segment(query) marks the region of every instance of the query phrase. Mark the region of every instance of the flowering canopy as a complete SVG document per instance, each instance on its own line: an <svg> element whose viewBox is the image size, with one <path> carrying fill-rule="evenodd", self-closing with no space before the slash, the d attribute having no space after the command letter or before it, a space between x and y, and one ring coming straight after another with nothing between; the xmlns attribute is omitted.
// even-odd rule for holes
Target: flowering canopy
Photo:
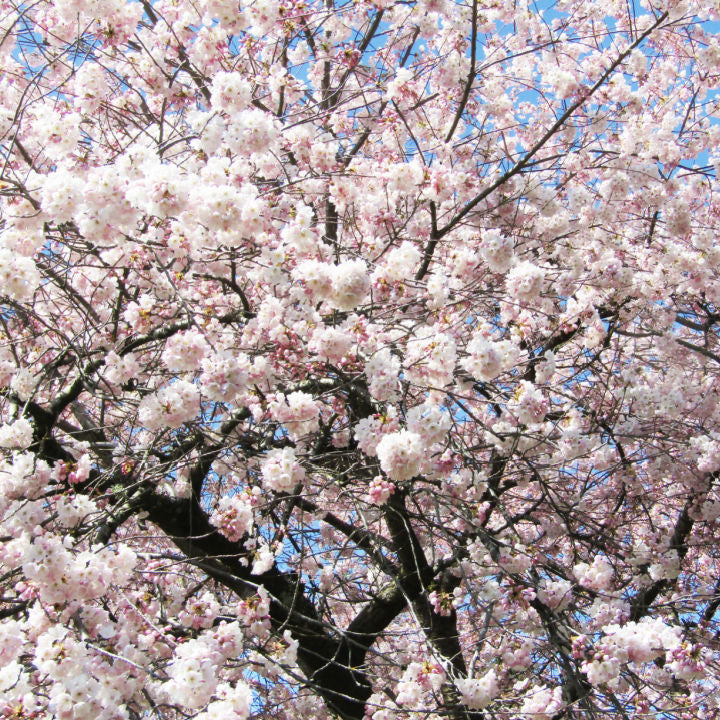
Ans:
<svg viewBox="0 0 720 720"><path fill-rule="evenodd" d="M71 720L270 717L357 720L635 717L718 718L720 451L720 185L720 10L710 0L559 0L555 3L464 0L195 0L2 0L0 305L0 717Z"/></svg>

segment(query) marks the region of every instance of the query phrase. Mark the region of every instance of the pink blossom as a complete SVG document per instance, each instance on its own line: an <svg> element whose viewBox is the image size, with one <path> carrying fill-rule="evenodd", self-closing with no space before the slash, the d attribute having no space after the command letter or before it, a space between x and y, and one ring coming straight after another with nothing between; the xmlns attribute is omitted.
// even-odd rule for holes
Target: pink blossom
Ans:
<svg viewBox="0 0 720 720"><path fill-rule="evenodd" d="M455 683L462 696L463 703L472 709L481 709L487 706L499 694L500 690L497 675L495 671L491 669L481 677L477 678L457 679Z"/></svg>
<svg viewBox="0 0 720 720"><path fill-rule="evenodd" d="M378 401L392 401L397 397L398 387L398 377L400 369L400 361L392 355L389 349L383 348L374 354L366 363L365 370L369 383L369 393Z"/></svg>
<svg viewBox="0 0 720 720"><path fill-rule="evenodd" d="M604 590L608 587L613 574L612 568L606 559L598 555L596 556L591 565L584 563L579 563L574 567L573 572L575 576L581 585L596 590Z"/></svg>
<svg viewBox="0 0 720 720"><path fill-rule="evenodd" d="M364 300L370 288L370 282L367 272L367 268L364 262L360 260L351 260L340 263L332 269L332 285L328 300L331 306L341 311L351 311L357 308Z"/></svg>
<svg viewBox="0 0 720 720"><path fill-rule="evenodd" d="M241 493L229 497L227 496L222 497L210 518L210 523L219 529L221 533L230 540L236 542L240 540L244 535L252 530L254 521L251 504Z"/></svg>
<svg viewBox="0 0 720 720"><path fill-rule="evenodd" d="M305 479L305 471L296 459L294 451L290 446L285 448L272 450L268 452L261 466L261 470L264 484L267 488L276 492L292 492L296 486Z"/></svg>
<svg viewBox="0 0 720 720"><path fill-rule="evenodd" d="M285 396L280 396L271 405L270 409L274 418L284 424L288 431L291 438L298 439L318 429L320 411L312 396L303 392L297 391Z"/></svg>
<svg viewBox="0 0 720 720"><path fill-rule="evenodd" d="M528 303L533 301L540 295L543 290L546 273L543 269L527 261L516 264L508 274L506 281L506 287L510 297L524 303Z"/></svg>
<svg viewBox="0 0 720 720"><path fill-rule="evenodd" d="M541 686L530 689L522 705L521 712L539 720L550 720L560 712L564 705L562 697L562 687L556 687L552 690L544 686Z"/></svg>
<svg viewBox="0 0 720 720"><path fill-rule="evenodd" d="M238 112L247 108L251 98L252 85L238 72L219 72L214 76L211 92L211 105L217 110L228 112Z"/></svg>
<svg viewBox="0 0 720 720"><path fill-rule="evenodd" d="M33 426L27 418L22 417L12 422L0 426L0 447L7 448L26 448L32 443L33 433Z"/></svg>
<svg viewBox="0 0 720 720"><path fill-rule="evenodd" d="M411 478L420 473L423 466L424 457L423 446L420 436L416 433L406 430L400 430L383 436L377 446L376 452L383 470L394 482L401 482Z"/></svg>
<svg viewBox="0 0 720 720"><path fill-rule="evenodd" d="M354 435L360 449L366 454L372 457L376 456L377 452L377 446L384 435L395 431L399 428L396 413L392 407L386 414L378 414L362 419L355 428Z"/></svg>
<svg viewBox="0 0 720 720"><path fill-rule="evenodd" d="M155 430L164 427L175 428L195 418L199 412L200 406L200 396L197 387L193 384L184 380L178 380L147 397L141 402L138 414L140 421L150 429Z"/></svg>
<svg viewBox="0 0 720 720"><path fill-rule="evenodd" d="M456 359L456 344L453 338L447 334L441 333L429 327L419 329L415 337L408 340L404 363L407 379L415 384L442 387L452 382Z"/></svg>
<svg viewBox="0 0 720 720"><path fill-rule="evenodd" d="M380 476L376 476L371 482L368 491L368 499L371 504L380 505L385 504L396 489L395 485Z"/></svg>

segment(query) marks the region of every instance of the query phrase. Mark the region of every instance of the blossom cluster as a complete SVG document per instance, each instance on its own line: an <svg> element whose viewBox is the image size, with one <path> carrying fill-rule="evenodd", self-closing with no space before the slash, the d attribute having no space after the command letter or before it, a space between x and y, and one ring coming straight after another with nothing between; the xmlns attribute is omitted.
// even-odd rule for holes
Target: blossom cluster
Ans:
<svg viewBox="0 0 720 720"><path fill-rule="evenodd" d="M362 304L370 290L370 281L366 265L362 260L356 259L342 262L336 266L316 260L306 260L296 267L294 274L316 301L326 300L330 306L341 311L352 311Z"/></svg>
<svg viewBox="0 0 720 720"><path fill-rule="evenodd" d="M240 494L229 496L224 496L219 500L218 504L210 518L210 523L218 528L220 532L230 540L236 542L252 530L254 520L251 502L245 497Z"/></svg>
<svg viewBox="0 0 720 720"><path fill-rule="evenodd" d="M194 419L200 411L200 394L196 385L186 380L177 380L143 399L139 407L138 418L143 425L152 430L156 430L166 427L175 428Z"/></svg>
<svg viewBox="0 0 720 720"><path fill-rule="evenodd" d="M408 480L421 473L425 463L425 449L420 435L409 430L400 430L395 432L384 435L377 446L376 453L383 471L395 482L400 482Z"/></svg>
<svg viewBox="0 0 720 720"><path fill-rule="evenodd" d="M592 685L605 684L617 678L624 663L646 663L665 655L666 651L673 651L680 647L680 628L667 626L660 618L653 619L647 618L640 622L628 622L623 625L607 625L604 630L604 636L596 648L591 659L583 663L583 669Z"/></svg>
<svg viewBox="0 0 720 720"><path fill-rule="evenodd" d="M500 689L496 672L491 669L481 677L465 678L461 678L454 681L461 694L463 703L473 710L483 709L492 702L499 693Z"/></svg>
<svg viewBox="0 0 720 720"><path fill-rule="evenodd" d="M275 492L292 492L297 485L303 482L305 475L305 470L297 460L293 448L287 447L281 449L275 449L268 452L261 465L263 483L266 488Z"/></svg>

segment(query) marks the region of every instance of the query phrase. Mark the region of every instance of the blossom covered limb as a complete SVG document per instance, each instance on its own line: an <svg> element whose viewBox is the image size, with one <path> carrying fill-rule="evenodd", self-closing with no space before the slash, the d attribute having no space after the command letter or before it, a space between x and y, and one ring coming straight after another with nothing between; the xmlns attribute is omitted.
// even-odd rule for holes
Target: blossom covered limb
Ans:
<svg viewBox="0 0 720 720"><path fill-rule="evenodd" d="M584 104L611 76L615 70L630 53L667 20L669 14L665 12L657 17L654 22L634 41L630 47L618 55L606 70L591 88L587 89L583 95L572 103L529 151L509 170L471 200L448 222L437 231L440 238L449 232L486 197L500 187L504 185L516 174L522 171L540 151L555 133L559 131L576 110Z"/></svg>
<svg viewBox="0 0 720 720"><path fill-rule="evenodd" d="M691 508L697 503L697 497L691 496L687 500L674 525L673 532L668 544L668 550L676 555L681 562L687 554L689 549L687 542L694 525L694 520L691 514ZM665 576L639 591L632 600L630 611L630 620L637 621L641 619L651 610L652 604L662 591L673 585L676 578L672 576ZM707 481L710 488L717 479L717 473L712 473Z"/></svg>

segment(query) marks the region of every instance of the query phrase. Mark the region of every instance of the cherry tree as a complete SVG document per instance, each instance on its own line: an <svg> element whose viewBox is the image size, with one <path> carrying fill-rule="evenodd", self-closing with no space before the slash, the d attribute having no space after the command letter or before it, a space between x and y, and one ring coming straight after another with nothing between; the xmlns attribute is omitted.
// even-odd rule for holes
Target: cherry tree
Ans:
<svg viewBox="0 0 720 720"><path fill-rule="evenodd" d="M720 718L720 486L720 185L720 8L708 0L559 0L553 5L522 0L141 0L2 0L0 106L2 224L0 232L0 717L70 720L308 718L345 720L631 718Z"/></svg>

